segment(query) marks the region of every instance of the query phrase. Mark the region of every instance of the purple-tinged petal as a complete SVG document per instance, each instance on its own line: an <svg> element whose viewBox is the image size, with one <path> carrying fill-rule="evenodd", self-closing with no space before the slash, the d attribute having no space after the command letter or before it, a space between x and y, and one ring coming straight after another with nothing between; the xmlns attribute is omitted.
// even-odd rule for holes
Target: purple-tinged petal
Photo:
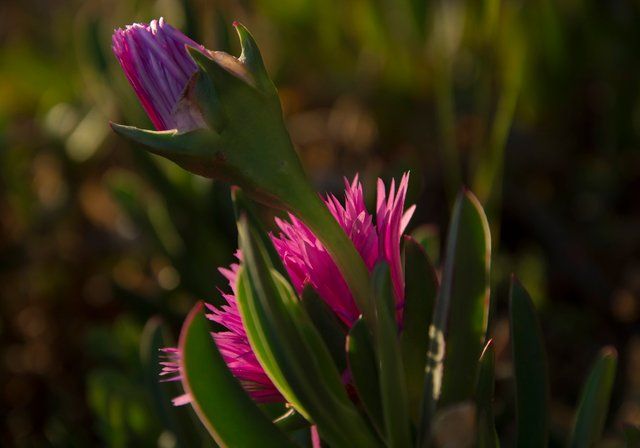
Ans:
<svg viewBox="0 0 640 448"><path fill-rule="evenodd" d="M160 374L162 382L171 381L180 381L182 377L180 371L180 366L181 354L179 349L174 347L160 349L162 353L161 358L165 360L160 362L160 366L162 367ZM191 402L191 396L188 394L183 394L171 400L174 406L181 406Z"/></svg>
<svg viewBox="0 0 640 448"><path fill-rule="evenodd" d="M205 123L198 109L194 107L184 107L183 100L189 80L197 70L197 66L188 53L186 46L192 47L208 56L209 51L174 28L164 22L164 18L145 24L134 24L115 30L112 39L112 49L143 107L157 130L177 129L182 132L205 127Z"/></svg>
<svg viewBox="0 0 640 448"><path fill-rule="evenodd" d="M283 401L283 397L273 384L260 364L250 345L246 331L243 325L236 297L237 291L237 276L240 268L240 264L234 263L228 268L219 268L221 273L227 280L232 293L220 292L227 304L216 307L206 304L207 308L210 312L205 316L228 330L211 333L212 337L229 369L256 402L276 402ZM238 260L242 259L240 251L235 253Z"/></svg>
<svg viewBox="0 0 640 448"><path fill-rule="evenodd" d="M413 213L415 207L410 207L406 212L404 207L410 174L405 172L396 191L395 186L395 180L392 181L387 198L384 183L378 179L378 191L376 217L376 223L380 244L380 259L384 260L389 264L395 298L398 309L398 319L401 320L404 301L404 274L402 268L400 245L401 236Z"/></svg>
<svg viewBox="0 0 640 448"><path fill-rule="evenodd" d="M376 221L374 226L372 216L366 209L361 185L356 176L351 183L345 180L346 190L344 204L331 194L326 198L325 203L341 227L347 234L362 257L370 271L380 259L389 262L391 272L394 292L399 310L402 306L404 299L404 276L402 270L400 251L400 238L413 213L414 206L404 212L404 205L409 177L408 172L403 177L397 189L393 180L388 195L383 182L378 180L378 189ZM360 314L342 275L328 253L320 242L302 222L290 215L288 221L277 219L276 223L281 232L279 236L272 236L272 240L277 251L281 257L296 290L300 293L306 284L312 285L328 305L347 325L352 325ZM401 319L401 311L397 316Z"/></svg>

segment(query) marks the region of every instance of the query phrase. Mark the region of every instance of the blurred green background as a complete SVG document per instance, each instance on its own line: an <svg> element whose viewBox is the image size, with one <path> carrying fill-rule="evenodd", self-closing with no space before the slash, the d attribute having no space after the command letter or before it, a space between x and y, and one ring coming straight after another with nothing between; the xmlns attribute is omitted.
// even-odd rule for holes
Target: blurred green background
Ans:
<svg viewBox="0 0 640 448"><path fill-rule="evenodd" d="M217 288L225 282L215 269L232 261L236 238L227 186L197 178L124 142L109 131L108 120L144 126L150 125L110 51L110 36L114 28L164 15L166 20L209 48L239 53L230 22L240 19L256 37L279 90L291 135L318 190L340 192L343 177L361 173L370 202L374 200L375 177L391 178L411 169L410 201L418 206L413 228L419 225L436 258L455 192L464 183L478 195L487 209L494 237L493 292L498 299L491 323L498 356L498 395L495 409L506 447L513 443L513 395L506 315L506 290L509 273L516 272L537 302L550 359L554 447L562 444L585 373L601 345L612 344L620 351L621 363L609 419L606 446L616 446L622 422L640 423L640 3L629 0L434 1L416 0L156 0L3 0L0 5L0 445L4 446L173 446L190 442L171 428L166 390L157 387L155 363L158 327L145 322L157 315L175 335L186 312L197 298L217 302ZM177 410L180 418L191 419L189 408Z"/></svg>

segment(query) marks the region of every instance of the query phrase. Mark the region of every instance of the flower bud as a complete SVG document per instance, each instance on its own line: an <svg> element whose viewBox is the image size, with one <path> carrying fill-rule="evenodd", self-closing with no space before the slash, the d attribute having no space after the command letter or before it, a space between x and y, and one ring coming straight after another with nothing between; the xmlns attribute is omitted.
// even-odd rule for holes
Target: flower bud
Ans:
<svg viewBox="0 0 640 448"><path fill-rule="evenodd" d="M206 126L201 113L186 96L187 86L191 78L197 71L197 66L188 53L186 46L192 47L203 54L209 54L206 49L166 23L162 17L147 24L134 24L115 30L112 39L112 48L126 75L147 114L157 130L178 129L181 133Z"/></svg>

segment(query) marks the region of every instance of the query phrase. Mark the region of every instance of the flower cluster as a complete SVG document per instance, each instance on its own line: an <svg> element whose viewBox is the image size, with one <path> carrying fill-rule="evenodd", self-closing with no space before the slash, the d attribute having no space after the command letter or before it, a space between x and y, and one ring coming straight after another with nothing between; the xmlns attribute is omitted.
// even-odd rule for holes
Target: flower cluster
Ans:
<svg viewBox="0 0 640 448"><path fill-rule="evenodd" d="M354 244L370 271L381 259L391 266L393 289L400 318L404 299L404 276L402 270L400 250L400 239L414 211L414 205L405 210L405 204L409 175L405 173L396 189L395 181L392 181L388 194L382 181L378 181L376 218L366 210L362 187L356 175L352 182L345 181L346 190L343 204L335 196L329 195L325 200L327 207ZM322 244L303 222L290 215L288 220L276 219L281 233L271 238L297 292L301 293L305 286L310 285L347 327L351 327L360 314L347 285L339 270ZM218 308L208 304L209 311L208 318L226 328L227 330L211 334L230 370L252 397L259 402L280 401L284 399L265 373L251 347L240 314L236 297L236 282L240 264L234 263L228 268L221 268L220 271L228 281L230 292L221 292L226 304ZM167 348L164 353L171 359L163 363L163 374L171 380L179 379L178 366L179 352L174 348ZM184 396L175 400L176 405L188 402L188 398ZM235 254L241 263L242 257L239 251Z"/></svg>

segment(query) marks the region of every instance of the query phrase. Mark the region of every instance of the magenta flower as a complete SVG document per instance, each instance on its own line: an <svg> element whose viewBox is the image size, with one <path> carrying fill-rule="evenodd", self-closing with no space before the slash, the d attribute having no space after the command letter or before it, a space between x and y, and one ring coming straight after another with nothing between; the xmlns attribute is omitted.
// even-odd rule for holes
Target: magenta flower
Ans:
<svg viewBox="0 0 640 448"><path fill-rule="evenodd" d="M395 181L393 181L387 198L383 181L378 180L376 224L373 224L373 217L365 208L362 187L357 177L350 183L345 180L346 189L344 206L333 196L329 196L325 201L332 214L349 237L371 272L377 261L384 260L390 265L394 293L398 310L402 309L404 298L404 279L400 257L400 238L413 213L415 206L410 207L405 213L404 206L409 176L404 174L396 192ZM300 293L306 284L311 285L332 310L350 327L358 317L360 313L345 281L328 253L321 243L301 221L290 215L290 222L278 219L277 224L282 233L279 237L271 238L286 268L296 290Z"/></svg>
<svg viewBox="0 0 640 448"><path fill-rule="evenodd" d="M134 24L115 30L112 39L112 48L126 75L147 114L157 130L177 129L184 132L207 126L197 107L193 107L185 96L185 89L190 79L197 70L197 66L190 56L186 48L188 46L198 50L205 55L210 56L209 51L174 28L164 22L164 18L145 24Z"/></svg>
<svg viewBox="0 0 640 448"><path fill-rule="evenodd" d="M378 181L376 221L365 207L362 188L357 175L351 183L345 180L346 189L344 204L331 194L326 198L325 203L342 228L349 237L371 272L377 262L384 260L389 264L398 312L397 317L401 323L404 298L404 275L401 264L400 239L416 207L404 208L409 177L408 173L403 176L397 190L393 180L387 195L383 181ZM341 273L322 244L302 222L290 214L289 221L277 219L280 235L271 238L296 290L300 293L306 285L311 285L325 302L348 327L353 325L360 313ZM213 333L212 336L229 368L245 389L258 402L269 402L285 400L266 374L252 350L242 322L236 298L236 280L239 267L237 263L219 270L229 282L230 292L220 292L227 303L219 308L207 305L211 313L206 317L225 327L226 331ZM169 380L179 379L178 359L180 355L176 348L164 349L168 360L162 363L164 376ZM188 402L188 396L182 396L173 401L175 405ZM235 254L241 262L241 253Z"/></svg>

